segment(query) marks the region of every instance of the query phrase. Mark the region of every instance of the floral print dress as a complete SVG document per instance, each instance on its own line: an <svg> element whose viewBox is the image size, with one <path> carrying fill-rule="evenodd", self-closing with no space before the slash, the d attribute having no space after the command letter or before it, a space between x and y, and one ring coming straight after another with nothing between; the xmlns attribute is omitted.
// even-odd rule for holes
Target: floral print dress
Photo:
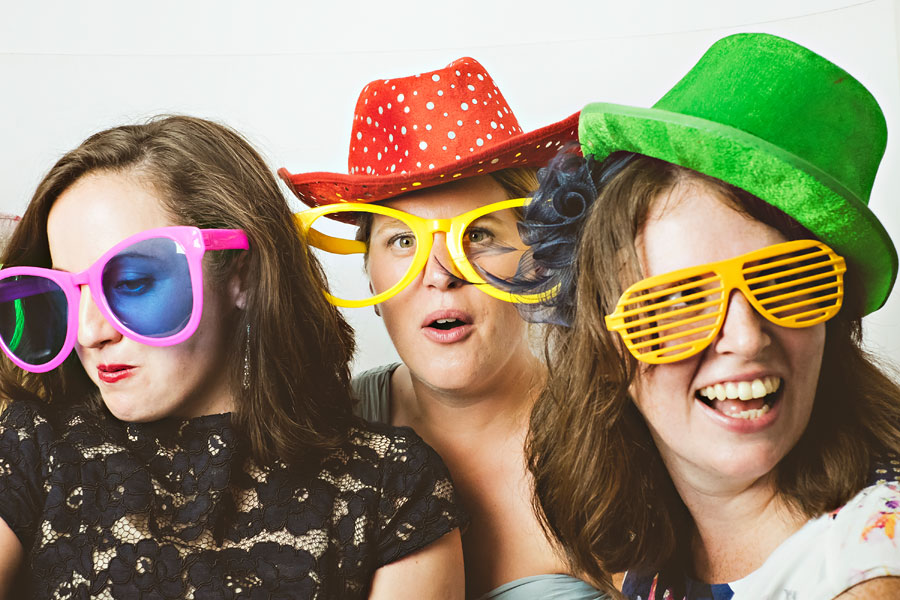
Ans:
<svg viewBox="0 0 900 600"><path fill-rule="evenodd" d="M375 425L353 430L347 444L314 464L291 468L284 464L258 465L243 451L227 414L141 424L123 423L107 413L98 417L81 407L54 412L48 405L13 401L0 417L0 515L22 542L27 559L15 598L252 598L317 599L366 597L374 570L424 547L463 523L449 476L439 457L410 430Z"/></svg>

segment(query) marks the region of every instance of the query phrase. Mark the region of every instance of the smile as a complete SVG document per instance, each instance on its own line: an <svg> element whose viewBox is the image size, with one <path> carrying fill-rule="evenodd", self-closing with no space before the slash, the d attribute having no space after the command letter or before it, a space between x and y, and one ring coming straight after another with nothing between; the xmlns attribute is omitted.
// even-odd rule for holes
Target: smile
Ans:
<svg viewBox="0 0 900 600"><path fill-rule="evenodd" d="M783 380L779 377L770 376L746 381L732 381L722 382L699 389L695 394L696 398L712 408L731 418L745 419L750 420L757 419L766 414L779 399Z"/></svg>

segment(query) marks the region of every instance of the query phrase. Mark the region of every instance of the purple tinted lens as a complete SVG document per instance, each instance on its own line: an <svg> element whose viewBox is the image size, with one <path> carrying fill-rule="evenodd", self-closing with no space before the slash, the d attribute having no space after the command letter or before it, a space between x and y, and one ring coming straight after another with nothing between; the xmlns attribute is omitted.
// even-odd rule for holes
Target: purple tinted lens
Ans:
<svg viewBox="0 0 900 600"><path fill-rule="evenodd" d="M187 325L193 310L193 295L191 279L185 251L176 241L168 238L151 238L128 246L109 260L104 267L102 274L103 293L111 311L126 328L142 336L162 339L177 334Z"/></svg>
<svg viewBox="0 0 900 600"><path fill-rule="evenodd" d="M0 335L8 352L27 364L38 366L48 363L60 353L66 338L68 319L67 299L63 290L52 280L38 276L23 275L10 277L0 280Z"/></svg>

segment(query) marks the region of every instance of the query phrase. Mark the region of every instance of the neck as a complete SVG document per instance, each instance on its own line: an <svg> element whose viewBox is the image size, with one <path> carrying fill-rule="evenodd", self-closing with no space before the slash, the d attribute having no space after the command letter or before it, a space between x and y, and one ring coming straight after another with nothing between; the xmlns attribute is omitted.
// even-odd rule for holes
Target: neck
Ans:
<svg viewBox="0 0 900 600"><path fill-rule="evenodd" d="M691 543L694 574L699 580L711 583L722 583L737 580L759 568L776 548L806 522L807 518L785 502L775 489L773 473L761 478L741 483L717 481L689 482L684 478L673 477L676 488L694 520L693 536Z"/></svg>
<svg viewBox="0 0 900 600"><path fill-rule="evenodd" d="M490 378L476 382L470 386L452 389L437 388L410 372L404 364L392 376L392 403L394 411L393 423L401 425L410 425L417 429L443 431L442 437L462 435L468 437L486 431L496 432L498 428L519 428L526 422L532 405L544 382L545 372L539 360L528 352L509 361Z"/></svg>

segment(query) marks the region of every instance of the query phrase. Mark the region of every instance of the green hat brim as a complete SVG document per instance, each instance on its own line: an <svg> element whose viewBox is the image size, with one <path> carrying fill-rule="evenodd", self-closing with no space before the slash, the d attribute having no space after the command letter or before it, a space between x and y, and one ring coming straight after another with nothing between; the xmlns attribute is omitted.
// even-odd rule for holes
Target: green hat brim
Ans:
<svg viewBox="0 0 900 600"><path fill-rule="evenodd" d="M583 109L579 123L579 137L584 155L594 155L598 161L616 151L628 151L643 154L695 170L745 190L788 214L840 254L859 274L865 288L864 315L872 312L884 305L897 274L899 258L887 232L864 202L827 173L805 160L747 132L704 119L664 110L594 102Z"/></svg>

